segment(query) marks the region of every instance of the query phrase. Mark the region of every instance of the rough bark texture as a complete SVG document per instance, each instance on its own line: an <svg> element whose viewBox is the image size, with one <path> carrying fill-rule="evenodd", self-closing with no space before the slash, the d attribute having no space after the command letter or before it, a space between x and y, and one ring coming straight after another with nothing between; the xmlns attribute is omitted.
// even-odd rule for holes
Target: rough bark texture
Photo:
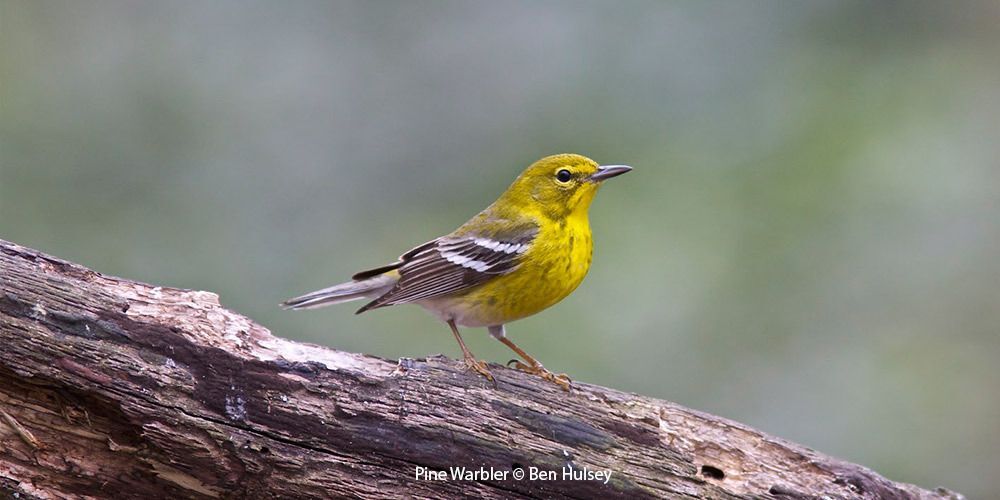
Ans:
<svg viewBox="0 0 1000 500"><path fill-rule="evenodd" d="M38 498L87 497L203 498L214 497L426 497L831 498L961 498L959 494L892 482L861 466L847 463L727 420L655 399L578 382L571 393L519 372L494 366L497 388L465 370L461 363L441 357L393 361L288 341L220 305L216 295L205 292L163 288L112 278L0 239L0 497ZM508 471L507 480L441 481L414 479L418 465L435 471L460 466ZM562 473L563 468L613 471L607 484L593 480L515 481L512 471L534 468Z"/></svg>

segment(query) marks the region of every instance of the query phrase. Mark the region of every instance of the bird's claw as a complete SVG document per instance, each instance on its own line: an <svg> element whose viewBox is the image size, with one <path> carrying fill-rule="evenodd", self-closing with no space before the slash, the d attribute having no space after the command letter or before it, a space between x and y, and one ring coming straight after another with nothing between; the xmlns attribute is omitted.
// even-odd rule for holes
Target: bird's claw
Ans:
<svg viewBox="0 0 1000 500"><path fill-rule="evenodd" d="M494 377L490 371L489 371L485 362L471 357L465 357L465 363L467 368L480 374L496 386L496 382Z"/></svg>
<svg viewBox="0 0 1000 500"><path fill-rule="evenodd" d="M541 364L529 365L516 360L511 360L508 365L513 364L515 368L523 372L535 375L559 386L564 390L569 392L571 387L571 379L565 373L555 374L544 368Z"/></svg>

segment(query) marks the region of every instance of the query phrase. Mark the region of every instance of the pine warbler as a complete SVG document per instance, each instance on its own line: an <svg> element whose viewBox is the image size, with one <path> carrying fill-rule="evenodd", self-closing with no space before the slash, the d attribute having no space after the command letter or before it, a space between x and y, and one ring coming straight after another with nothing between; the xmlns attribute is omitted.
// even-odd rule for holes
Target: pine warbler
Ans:
<svg viewBox="0 0 1000 500"><path fill-rule="evenodd" d="M588 217L588 209L602 181L632 170L627 165L600 166L591 159L575 154L561 154L543 158L528 167L494 203L451 233L418 246L401 255L396 262L355 274L350 281L285 301L282 306L289 309L307 309L367 298L375 299L358 309L357 313L396 304L415 303L427 309L448 324L463 353L467 366L495 383L494 379L484 362L475 358L463 341L457 326L487 327L490 334L518 354L526 362L512 361L518 369L541 377L569 391L571 380L564 374L555 375L506 337L505 324L534 314L555 304L567 296L582 282L591 264L592 240Z"/></svg>

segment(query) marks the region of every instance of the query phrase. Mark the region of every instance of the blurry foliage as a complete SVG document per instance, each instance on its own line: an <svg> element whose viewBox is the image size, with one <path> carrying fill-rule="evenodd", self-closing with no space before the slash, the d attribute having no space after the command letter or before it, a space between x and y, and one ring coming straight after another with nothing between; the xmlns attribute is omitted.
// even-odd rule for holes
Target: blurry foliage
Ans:
<svg viewBox="0 0 1000 500"><path fill-rule="evenodd" d="M1000 115L1000 8L996 2L495 2L36 2L0 0L0 236L113 274L160 284L217 291L225 303L288 337L389 357L458 353L446 329L416 307L394 308L357 317L350 306L305 313L280 312L279 300L336 282L455 227L494 199L526 164L546 154L573 151L606 163L631 163L636 171L604 187L592 211L596 248L592 274L574 295L550 311L509 326L510 335L552 368L582 380L655 395L730 417L874 468L895 479L956 489L974 498L1000 497L992 472L1000 469L1000 265L1000 144L996 117ZM482 357L502 363L511 353L479 332L469 332L471 348Z"/></svg>

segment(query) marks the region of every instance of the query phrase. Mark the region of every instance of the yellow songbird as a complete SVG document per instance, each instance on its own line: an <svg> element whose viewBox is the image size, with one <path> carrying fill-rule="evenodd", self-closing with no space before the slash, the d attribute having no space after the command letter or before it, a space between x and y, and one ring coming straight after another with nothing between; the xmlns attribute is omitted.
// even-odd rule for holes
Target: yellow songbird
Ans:
<svg viewBox="0 0 1000 500"><path fill-rule="evenodd" d="M540 376L568 390L571 382L565 374L553 374L506 337L505 324L534 314L562 300L582 282L591 264L592 239L587 210L602 181L630 171L631 167L621 165L601 166L589 158L574 154L547 156L529 166L494 203L451 233L418 246L405 253L394 263L355 274L350 281L285 301L283 308L306 309L366 298L374 299L356 312L405 303L415 303L427 309L449 325L462 350L467 366L493 381L485 363L475 358L463 341L457 326L487 327L490 334L516 352L526 363L514 362L517 369Z"/></svg>

